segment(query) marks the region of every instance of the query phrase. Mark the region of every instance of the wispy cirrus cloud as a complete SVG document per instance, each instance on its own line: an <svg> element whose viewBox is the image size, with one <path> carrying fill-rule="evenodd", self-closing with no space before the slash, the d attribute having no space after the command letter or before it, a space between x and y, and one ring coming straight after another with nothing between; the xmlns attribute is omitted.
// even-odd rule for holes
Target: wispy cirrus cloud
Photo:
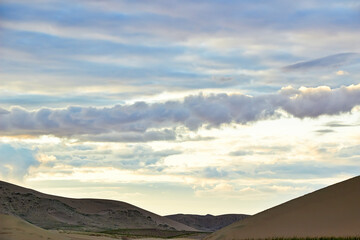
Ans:
<svg viewBox="0 0 360 240"><path fill-rule="evenodd" d="M291 65L289 65L283 68L284 71L304 71L327 69L336 69L340 67L345 65L349 65L353 64L360 63L360 54L358 53L341 53L333 55L313 60L298 63Z"/></svg>
<svg viewBox="0 0 360 240"><path fill-rule="evenodd" d="M290 78L294 87L323 85L321 73L310 77L296 74L299 69L326 69L325 65L334 67L339 65L348 66L350 55L345 56L333 54L360 51L356 42L360 35L352 29L357 26L357 3L330 1L324 6L322 1L291 3L276 0L269 4L265 2L172 1L168 3L156 1L150 5L145 1L80 1L75 5L67 2L53 0L31 4L25 1L2 1L0 6L1 16L0 26L3 58L0 58L0 77L12 91L19 88L23 91L34 89L40 92L49 92L49 86L56 86L51 92L70 91L87 86L95 87L108 86L115 89L120 85L135 87L137 92L147 91L141 86L148 86L159 92L170 89L174 90L183 89L235 88L250 92L274 92L286 84ZM345 84L355 83L358 70L354 69L333 69L348 73ZM307 64L288 66L292 63L333 53L331 59L325 58ZM339 87L339 75L335 75L325 83L332 87ZM294 70L285 72L279 71L283 65Z"/></svg>

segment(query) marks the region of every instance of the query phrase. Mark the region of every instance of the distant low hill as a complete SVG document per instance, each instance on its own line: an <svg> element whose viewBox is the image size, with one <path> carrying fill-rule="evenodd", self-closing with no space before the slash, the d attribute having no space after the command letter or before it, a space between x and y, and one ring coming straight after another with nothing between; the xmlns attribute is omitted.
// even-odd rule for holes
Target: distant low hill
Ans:
<svg viewBox="0 0 360 240"><path fill-rule="evenodd" d="M14 215L28 222L45 229L55 229L89 231L97 231L113 229L149 229L172 230L197 231L188 226L165 217L160 216L124 202L110 200L94 199L77 199L67 198L44 194L36 191L11 184L6 182L0 181L0 214Z"/></svg>
<svg viewBox="0 0 360 240"><path fill-rule="evenodd" d="M360 237L360 176L338 183L303 196L287 202L230 225L212 234L205 239L209 240L252 239L286 238L296 237L300 238L311 237Z"/></svg>
<svg viewBox="0 0 360 240"><path fill-rule="evenodd" d="M240 214L229 214L214 216L209 214L207 215L203 215L181 214L176 214L174 215L168 215L164 217L166 217L178 222L179 222L191 227L202 231L213 232L231 224L238 221L243 219L249 216L250 215Z"/></svg>

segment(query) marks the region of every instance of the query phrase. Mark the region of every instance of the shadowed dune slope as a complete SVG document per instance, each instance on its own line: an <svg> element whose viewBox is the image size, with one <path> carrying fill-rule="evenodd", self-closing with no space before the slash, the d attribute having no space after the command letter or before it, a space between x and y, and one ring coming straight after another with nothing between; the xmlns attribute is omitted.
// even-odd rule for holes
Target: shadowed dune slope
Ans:
<svg viewBox="0 0 360 240"><path fill-rule="evenodd" d="M215 216L209 214L207 215L203 215L181 214L176 214L174 215L169 215L164 217L166 217L194 228L202 231L213 232L231 224L238 221L243 219L249 216L250 215L240 214L227 214Z"/></svg>
<svg viewBox="0 0 360 240"><path fill-rule="evenodd" d="M31 224L19 218L12 216L0 214L0 240L33 240L37 239L58 240L71 240L68 237L42 229Z"/></svg>
<svg viewBox="0 0 360 240"><path fill-rule="evenodd" d="M275 237L335 237L360 236L360 176L338 183L303 196L257 214L228 226L210 235L206 240L239 239L270 238Z"/></svg>
<svg viewBox="0 0 360 240"><path fill-rule="evenodd" d="M94 199L74 199L55 196L44 194L36 191L0 181L0 213L17 216L37 226L47 229L93 230L97 231L101 230L130 228L135 229L150 229L175 230L196 231L195 229L167 218L158 215L137 207L124 202L110 200Z"/></svg>

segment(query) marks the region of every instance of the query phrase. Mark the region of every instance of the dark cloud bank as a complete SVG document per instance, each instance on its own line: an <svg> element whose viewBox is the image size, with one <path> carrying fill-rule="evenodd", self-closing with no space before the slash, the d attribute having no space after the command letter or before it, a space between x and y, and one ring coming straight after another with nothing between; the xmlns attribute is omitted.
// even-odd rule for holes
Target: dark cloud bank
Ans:
<svg viewBox="0 0 360 240"><path fill-rule="evenodd" d="M334 115L349 112L356 106L360 104L360 84L336 89L325 87L295 89L291 87L284 88L276 94L255 96L251 96L236 94L221 94L188 96L182 101L170 101L162 103L149 104L144 102L138 102L131 105L117 105L113 107L105 108L81 107L69 107L65 109L50 109L46 108L35 111L30 111L20 108L0 109L0 134L5 135L42 135L51 134L62 137L76 136L84 139L96 141L137 141L172 140L176 138L172 128L178 126L184 126L193 131L203 126L210 127L218 127L223 124L235 123L244 124L270 118L276 118L280 116L279 109L297 118L314 117L322 115Z"/></svg>

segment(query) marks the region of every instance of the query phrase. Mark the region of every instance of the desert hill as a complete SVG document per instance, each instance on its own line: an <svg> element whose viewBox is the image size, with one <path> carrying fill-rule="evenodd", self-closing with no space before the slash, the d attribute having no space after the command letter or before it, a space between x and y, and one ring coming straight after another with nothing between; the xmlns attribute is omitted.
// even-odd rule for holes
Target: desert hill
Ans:
<svg viewBox="0 0 360 240"><path fill-rule="evenodd" d="M338 183L303 196L287 202L230 225L210 235L206 240L239 239L250 239L280 237L333 237L360 236L360 176Z"/></svg>
<svg viewBox="0 0 360 240"><path fill-rule="evenodd" d="M195 229L167 218L155 214L124 202L110 200L94 199L77 199L67 198L44 194L36 191L0 181L0 213L10 215L18 216L26 221L44 229L85 230L91 230L96 231L114 229L150 229L175 230L196 231Z"/></svg>
<svg viewBox="0 0 360 240"><path fill-rule="evenodd" d="M215 216L209 214L207 215L202 215L182 214L174 214L176 215L172 215L164 216L178 222L182 223L193 228L203 231L209 232L213 232L231 224L238 221L243 219L249 216L250 215L240 214L227 214Z"/></svg>

